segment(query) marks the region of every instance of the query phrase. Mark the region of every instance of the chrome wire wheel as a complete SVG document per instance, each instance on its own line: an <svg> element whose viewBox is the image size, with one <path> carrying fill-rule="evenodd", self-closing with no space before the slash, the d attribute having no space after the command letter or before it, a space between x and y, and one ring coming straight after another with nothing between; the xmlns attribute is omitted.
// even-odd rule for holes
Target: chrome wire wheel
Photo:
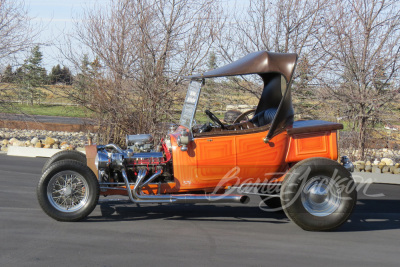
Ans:
<svg viewBox="0 0 400 267"><path fill-rule="evenodd" d="M339 185L332 179L326 176L316 176L308 180L304 186L301 192L301 202L304 208L311 214L318 217L324 217L329 215L333 213L338 209L341 204L341 191Z"/></svg>
<svg viewBox="0 0 400 267"><path fill-rule="evenodd" d="M88 202L90 193L89 186L86 179L78 173L73 171L63 171L58 173L51 178L47 187L47 197L51 205L56 209L62 212L71 213L76 211L80 209L85 206Z"/></svg>

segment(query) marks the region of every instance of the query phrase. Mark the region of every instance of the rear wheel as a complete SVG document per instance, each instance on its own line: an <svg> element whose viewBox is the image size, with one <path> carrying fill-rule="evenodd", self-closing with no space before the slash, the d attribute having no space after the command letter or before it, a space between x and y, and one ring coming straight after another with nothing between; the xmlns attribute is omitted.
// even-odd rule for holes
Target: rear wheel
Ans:
<svg viewBox="0 0 400 267"><path fill-rule="evenodd" d="M58 152L48 159L44 165L42 169L42 173L44 173L49 166L54 163L58 161L65 160L70 159L68 160L73 160L81 162L85 164L87 164L87 162L86 155L78 151L70 150L64 150L66 151L62 151Z"/></svg>
<svg viewBox="0 0 400 267"><path fill-rule="evenodd" d="M349 173L343 166L336 162L325 158L311 158L302 161L296 164L285 177L282 187L281 194L281 200L283 209L287 216L298 225L305 230L314 231L326 231L335 229L347 221L356 203L357 197L357 193L354 181Z"/></svg>
<svg viewBox="0 0 400 267"><path fill-rule="evenodd" d="M37 196L40 205L46 214L58 221L78 221L88 216L93 210L97 204L99 196L99 184L95 175L86 165L80 162L72 160L64 160L53 163L42 176L37 187Z"/></svg>

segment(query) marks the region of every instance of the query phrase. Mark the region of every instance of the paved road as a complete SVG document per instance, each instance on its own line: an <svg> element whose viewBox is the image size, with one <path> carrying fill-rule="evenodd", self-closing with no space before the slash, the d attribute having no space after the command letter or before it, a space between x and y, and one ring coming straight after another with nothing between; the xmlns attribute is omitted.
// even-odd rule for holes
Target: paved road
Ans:
<svg viewBox="0 0 400 267"><path fill-rule="evenodd" d="M337 231L325 233L305 232L287 219L284 214L263 212L258 207L259 198L255 198L247 205L173 205L167 206L149 205L138 207L131 205L99 205L86 221L74 223L63 223L52 220L42 212L36 200L35 189L42 166L46 159L22 158L0 155L0 266L170 266L364 266L399 266L400 260L399 246L400 234L400 185L372 185L368 188L361 188L355 212L347 223ZM365 196L363 189L369 195L383 194L386 196Z"/></svg>
<svg viewBox="0 0 400 267"><path fill-rule="evenodd" d="M88 124L93 124L93 121L85 118L69 117L51 116L35 115L13 114L0 113L0 120L22 121L28 121L46 123L52 123L73 124L81 125Z"/></svg>

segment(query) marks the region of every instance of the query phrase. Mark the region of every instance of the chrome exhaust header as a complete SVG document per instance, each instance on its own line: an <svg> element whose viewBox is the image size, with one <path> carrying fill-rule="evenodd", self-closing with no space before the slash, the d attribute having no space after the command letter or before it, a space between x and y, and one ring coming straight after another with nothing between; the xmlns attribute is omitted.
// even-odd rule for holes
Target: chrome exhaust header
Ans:
<svg viewBox="0 0 400 267"><path fill-rule="evenodd" d="M147 170L140 170L138 174L137 181L133 189L131 191L126 171L127 170L123 169L121 171L127 190L129 198L133 203L240 203L245 204L249 202L249 197L245 195L240 195L206 194L178 194L172 195L143 195L141 189L153 181L162 174L160 169L144 182L144 179L147 173Z"/></svg>

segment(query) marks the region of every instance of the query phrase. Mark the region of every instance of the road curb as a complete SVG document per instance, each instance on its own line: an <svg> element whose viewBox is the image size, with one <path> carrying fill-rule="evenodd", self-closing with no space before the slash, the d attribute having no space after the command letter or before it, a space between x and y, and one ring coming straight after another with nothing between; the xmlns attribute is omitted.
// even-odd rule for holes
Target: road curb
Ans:
<svg viewBox="0 0 400 267"><path fill-rule="evenodd" d="M8 149L7 155L10 156L31 157L50 157L54 155L54 154L64 150L58 149L53 149L39 148L27 147L10 146ZM81 152L85 154L85 151L79 151Z"/></svg>
<svg viewBox="0 0 400 267"><path fill-rule="evenodd" d="M366 184L372 183L393 184L400 184L400 175L398 174L385 174L387 173L382 174L378 173L360 172L353 172L352 175L353 179L358 183L368 183Z"/></svg>

